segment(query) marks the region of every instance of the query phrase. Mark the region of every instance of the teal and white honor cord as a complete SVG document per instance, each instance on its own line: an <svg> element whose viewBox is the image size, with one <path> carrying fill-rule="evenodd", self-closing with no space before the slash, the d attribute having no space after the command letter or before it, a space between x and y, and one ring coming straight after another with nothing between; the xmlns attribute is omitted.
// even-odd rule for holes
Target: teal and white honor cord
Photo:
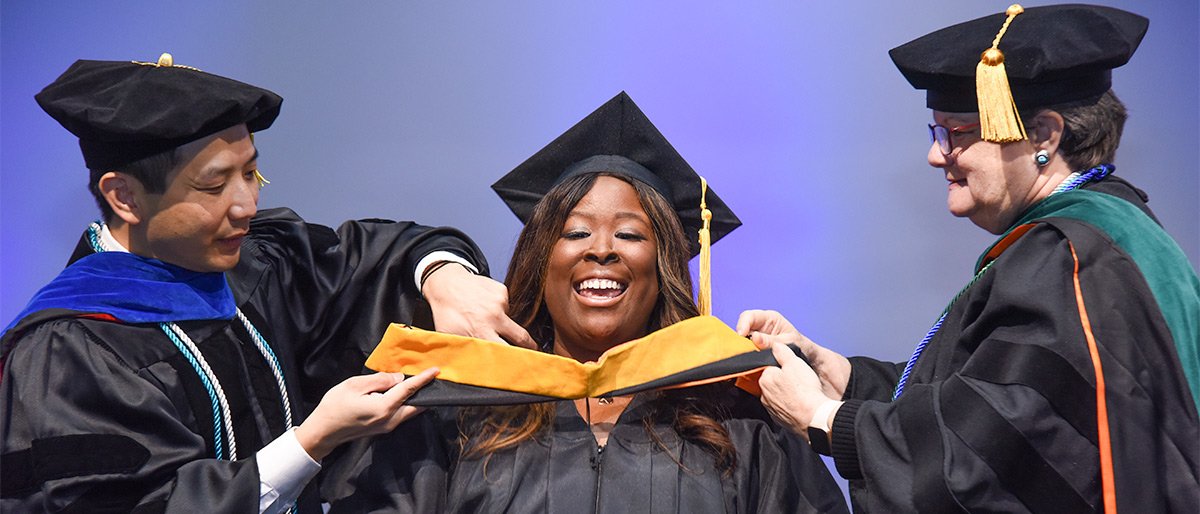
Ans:
<svg viewBox="0 0 1200 514"><path fill-rule="evenodd" d="M158 325L184 356L201 380L209 397L213 412L214 444L216 458L232 460L237 459L237 448L230 408L221 384L205 359L201 351L180 327L172 322L163 322ZM286 385L277 356L261 334L239 308L235 315L246 329L255 345L270 367L281 396L286 426L291 428L293 420ZM87 236L93 250L98 253L111 250L106 248L100 236L102 225L99 221L91 223L87 231Z"/></svg>

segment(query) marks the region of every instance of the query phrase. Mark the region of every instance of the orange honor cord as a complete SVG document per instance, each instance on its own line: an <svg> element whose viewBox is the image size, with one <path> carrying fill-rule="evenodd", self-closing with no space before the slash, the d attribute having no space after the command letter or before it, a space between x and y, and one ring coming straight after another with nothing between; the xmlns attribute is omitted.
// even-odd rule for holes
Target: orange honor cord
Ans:
<svg viewBox="0 0 1200 514"><path fill-rule="evenodd" d="M1102 367L1097 345L1089 320L1081 290L1079 276L1079 261L1072 243L1070 246L1074 263L1074 283L1076 299L1083 329L1087 340L1096 378L1096 393L1097 417L1103 498L1106 514L1116 514L1117 510L1116 502L1115 483L1109 426L1105 394L1105 385Z"/></svg>

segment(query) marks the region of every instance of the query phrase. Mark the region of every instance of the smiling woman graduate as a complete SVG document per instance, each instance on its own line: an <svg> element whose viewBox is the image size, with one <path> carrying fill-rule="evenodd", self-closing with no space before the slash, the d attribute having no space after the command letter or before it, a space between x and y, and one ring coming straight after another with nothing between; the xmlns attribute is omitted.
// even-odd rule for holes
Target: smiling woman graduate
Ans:
<svg viewBox="0 0 1200 514"><path fill-rule="evenodd" d="M625 93L621 93L492 186L525 223L508 274L512 317L542 344L542 353L513 348L459 346L456 355L487 352L488 358L466 357L442 368L444 379L464 360L472 372L462 374L477 384L517 368L517 373L495 384L518 393L491 392L491 387L432 383L429 393L445 395L431 404L489 404L482 407L431 410L424 430L414 424L377 441L357 463L335 471L344 501L334 503L334 511L395 510L399 511L592 513L597 512L847 512L844 498L821 461L797 437L775 425L756 399L727 380L660 391L645 384L669 376L686 383L692 365L718 355L708 348L754 348L712 317L699 317L686 262L700 250L691 240L701 225L702 181ZM706 193L713 241L741 224L720 199ZM434 442L422 453L413 437L424 437ZM497 404L548 400L547 395L570 399L506 406ZM667 353L688 357L702 360L682 363ZM578 391L564 391L571 383L584 384ZM582 377L570 377L576 368L583 369Z"/></svg>

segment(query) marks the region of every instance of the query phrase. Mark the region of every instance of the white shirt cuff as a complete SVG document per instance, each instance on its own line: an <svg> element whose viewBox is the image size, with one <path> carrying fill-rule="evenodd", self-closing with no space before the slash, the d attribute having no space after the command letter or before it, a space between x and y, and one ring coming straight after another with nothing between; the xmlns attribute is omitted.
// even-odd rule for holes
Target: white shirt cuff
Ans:
<svg viewBox="0 0 1200 514"><path fill-rule="evenodd" d="M265 514L277 514L285 511L293 505L306 484L320 471L321 465L312 459L299 443L295 436L293 427L260 450L255 455L260 475L260 497L259 512Z"/></svg>
<svg viewBox="0 0 1200 514"><path fill-rule="evenodd" d="M451 261L462 265L475 274L479 273L477 268L464 258L452 252L443 250L432 252L420 260L417 265L415 271L414 282L417 286L418 293L420 293L421 277L430 266L441 261Z"/></svg>
<svg viewBox="0 0 1200 514"><path fill-rule="evenodd" d="M845 402L829 399L828 398L825 402L818 406L811 421L809 426L817 428L829 433L831 429L830 415L841 406Z"/></svg>

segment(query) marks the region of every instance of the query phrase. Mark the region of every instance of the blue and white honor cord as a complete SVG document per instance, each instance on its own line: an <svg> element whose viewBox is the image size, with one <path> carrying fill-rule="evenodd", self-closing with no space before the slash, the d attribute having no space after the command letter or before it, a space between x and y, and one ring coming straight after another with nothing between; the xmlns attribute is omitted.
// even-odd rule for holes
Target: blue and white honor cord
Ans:
<svg viewBox="0 0 1200 514"><path fill-rule="evenodd" d="M221 384L205 359L201 351L180 327L172 322L162 322L159 326L192 366L202 382L210 398L213 412L215 454L217 459L235 460L237 456L237 448L230 408ZM256 347L270 366L281 396L285 419L286 427L292 427L292 416L285 382L277 357L267 342L239 308L235 314L251 336ZM88 239L94 251L99 252L109 251L99 236L103 226L98 222L93 222L89 227L87 233Z"/></svg>
<svg viewBox="0 0 1200 514"><path fill-rule="evenodd" d="M903 371L893 394L892 401L895 401L903 391L906 383L918 359L931 339L935 335L942 325L949 312L950 306L977 281L988 268L990 268L992 261L979 270L974 277L951 301L942 314L915 349L913 354L907 363Z"/></svg>
<svg viewBox="0 0 1200 514"><path fill-rule="evenodd" d="M941 327L950 308L954 303L990 266L990 262L979 270L975 276L953 299L942 314L915 349L913 354L907 363L896 386L892 399L894 401L900 396L903 391L908 378L918 359L931 339ZM1083 172L1078 171L1074 172L1061 182L1049 195L1053 195L1072 190L1091 180L1099 180L1105 177L1116 168L1110 164L1103 164Z"/></svg>
<svg viewBox="0 0 1200 514"><path fill-rule="evenodd" d="M1052 195L1072 190L1091 180L1099 180L1110 174L1116 167L1110 164L1103 164L1083 172L1078 171L1074 172L1060 183L1051 193Z"/></svg>

